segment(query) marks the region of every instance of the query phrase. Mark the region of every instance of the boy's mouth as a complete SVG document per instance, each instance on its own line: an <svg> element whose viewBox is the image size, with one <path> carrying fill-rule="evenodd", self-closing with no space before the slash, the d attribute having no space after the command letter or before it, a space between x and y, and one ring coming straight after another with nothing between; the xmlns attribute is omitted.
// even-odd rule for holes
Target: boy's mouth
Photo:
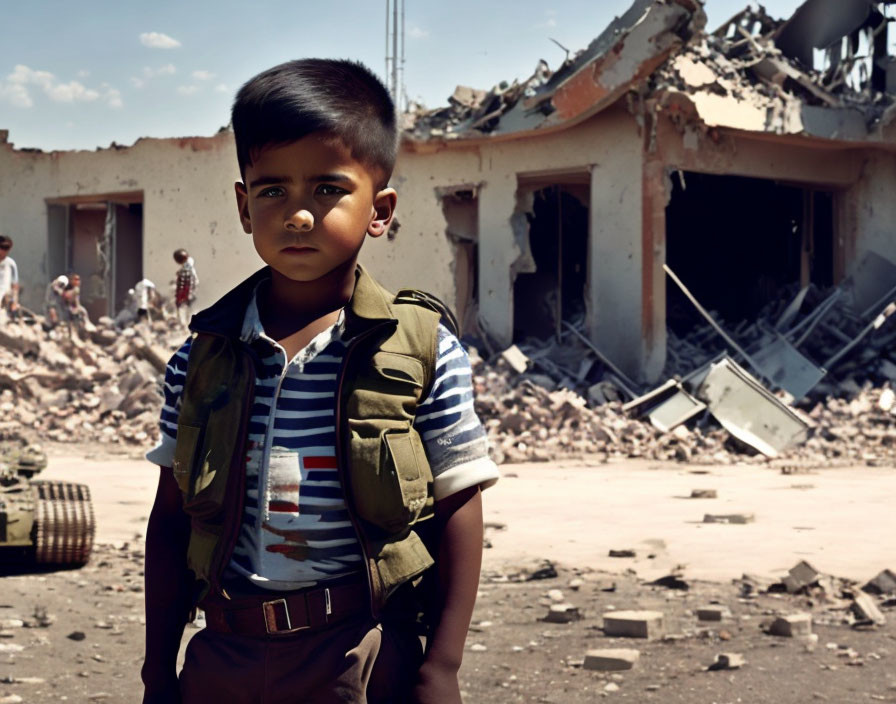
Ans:
<svg viewBox="0 0 896 704"><path fill-rule="evenodd" d="M316 251L313 247L300 245L292 245L294 246L289 246L280 251L284 253L289 254L307 254Z"/></svg>

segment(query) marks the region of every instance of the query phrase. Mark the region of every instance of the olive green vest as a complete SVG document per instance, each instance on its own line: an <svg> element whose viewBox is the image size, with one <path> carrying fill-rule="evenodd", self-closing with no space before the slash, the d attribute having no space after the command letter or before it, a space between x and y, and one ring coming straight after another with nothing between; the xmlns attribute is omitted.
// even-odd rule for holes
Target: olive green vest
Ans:
<svg viewBox="0 0 896 704"><path fill-rule="evenodd" d="M401 295L397 298L378 285L359 265L354 295L345 312L346 353L338 377L336 405L337 457L340 481L367 566L372 612L377 615L396 588L418 577L434 563L416 528L434 514L433 479L419 434L413 426L417 406L429 392L437 354L439 314ZM180 407L173 472L183 493L184 510L190 515L192 527L188 550L188 564L198 580L198 599L212 589L226 595L219 582L232 554L243 513L247 428L254 395L257 357L251 347L240 340L235 321L241 322L251 295L264 270L227 295L219 303L193 318L194 333Z"/></svg>

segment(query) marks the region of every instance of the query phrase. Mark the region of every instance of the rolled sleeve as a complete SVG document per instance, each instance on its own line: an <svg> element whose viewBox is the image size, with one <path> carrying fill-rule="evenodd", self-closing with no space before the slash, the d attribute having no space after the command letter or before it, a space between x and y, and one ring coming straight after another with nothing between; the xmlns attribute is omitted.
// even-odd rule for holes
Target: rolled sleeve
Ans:
<svg viewBox="0 0 896 704"><path fill-rule="evenodd" d="M439 331L439 346L434 380L429 396L418 407L414 426L421 436L434 479L434 499L440 500L469 487L478 485L484 489L493 485L499 478L498 468L488 455L487 434L474 410L472 372L469 360L458 339L441 325Z"/></svg>

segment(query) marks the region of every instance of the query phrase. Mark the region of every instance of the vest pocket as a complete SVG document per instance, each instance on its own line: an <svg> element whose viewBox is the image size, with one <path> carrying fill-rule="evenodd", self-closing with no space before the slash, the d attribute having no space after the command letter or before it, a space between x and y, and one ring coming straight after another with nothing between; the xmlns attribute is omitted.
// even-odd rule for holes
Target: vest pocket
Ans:
<svg viewBox="0 0 896 704"><path fill-rule="evenodd" d="M391 533L402 531L419 517L426 503L431 476L420 437L413 429L385 430L381 436L373 438L354 438L352 456L356 465L351 473L351 487L355 508L361 518Z"/></svg>

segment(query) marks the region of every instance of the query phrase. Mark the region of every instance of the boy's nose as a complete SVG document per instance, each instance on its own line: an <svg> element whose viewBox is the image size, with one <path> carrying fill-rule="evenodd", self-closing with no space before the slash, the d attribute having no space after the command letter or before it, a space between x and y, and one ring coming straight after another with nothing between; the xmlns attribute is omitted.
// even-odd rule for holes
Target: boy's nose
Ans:
<svg viewBox="0 0 896 704"><path fill-rule="evenodd" d="M300 207L288 215L285 223L286 229L297 231L310 231L314 225L314 218L312 214L309 210Z"/></svg>

